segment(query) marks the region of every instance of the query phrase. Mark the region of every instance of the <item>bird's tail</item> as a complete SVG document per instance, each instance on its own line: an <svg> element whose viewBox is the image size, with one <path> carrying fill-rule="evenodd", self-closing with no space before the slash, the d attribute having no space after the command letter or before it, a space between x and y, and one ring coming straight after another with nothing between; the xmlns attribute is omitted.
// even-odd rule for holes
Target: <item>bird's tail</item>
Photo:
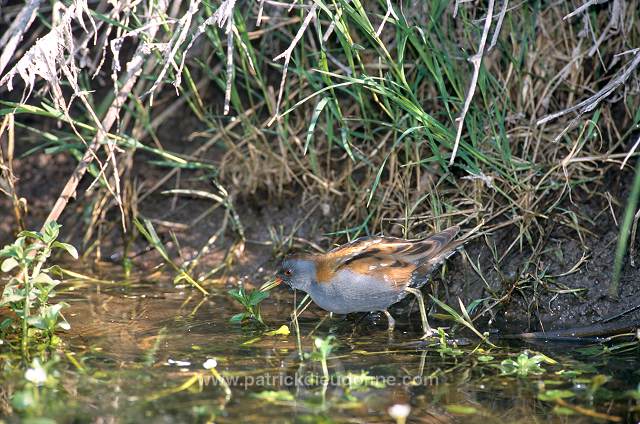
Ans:
<svg viewBox="0 0 640 424"><path fill-rule="evenodd" d="M414 278L413 283L410 287L420 287L425 284L431 274L448 258L457 252L464 244L466 240L454 240L460 229L457 225L444 230L416 243L423 246L416 249L416 254L422 249L425 253L415 258L419 265L415 272L419 278Z"/></svg>

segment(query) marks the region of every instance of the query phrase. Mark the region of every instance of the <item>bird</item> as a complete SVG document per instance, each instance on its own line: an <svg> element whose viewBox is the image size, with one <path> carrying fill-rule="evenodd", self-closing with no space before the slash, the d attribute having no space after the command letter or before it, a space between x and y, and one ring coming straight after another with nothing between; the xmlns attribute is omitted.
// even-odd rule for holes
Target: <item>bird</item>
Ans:
<svg viewBox="0 0 640 424"><path fill-rule="evenodd" d="M308 254L296 255L285 258L278 270L274 279L264 284L259 290L266 291L284 283L290 287L307 293L316 304L323 309L338 314L345 314L359 312L383 312L388 320L388 329L391 334L394 330L395 320L388 310L390 306L400 301L410 294L415 296L418 304L425 338L433 336L435 332L428 323L423 297L420 289L428 280L433 271L462 246L463 242L454 240L460 229L457 225L422 239L412 240L381 236L366 236L335 248L324 254Z"/></svg>

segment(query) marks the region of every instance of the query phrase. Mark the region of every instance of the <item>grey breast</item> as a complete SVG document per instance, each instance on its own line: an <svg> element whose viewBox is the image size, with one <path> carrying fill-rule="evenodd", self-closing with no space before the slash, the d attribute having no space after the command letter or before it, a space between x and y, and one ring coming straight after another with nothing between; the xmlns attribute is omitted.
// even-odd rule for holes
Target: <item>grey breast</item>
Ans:
<svg viewBox="0 0 640 424"><path fill-rule="evenodd" d="M309 293L314 302L323 309L336 313L343 314L355 312L366 312L383 310L402 299L407 294L404 290L405 285L397 285L390 281L354 273L348 270L340 270L333 279L331 283L313 283L310 288Z"/></svg>

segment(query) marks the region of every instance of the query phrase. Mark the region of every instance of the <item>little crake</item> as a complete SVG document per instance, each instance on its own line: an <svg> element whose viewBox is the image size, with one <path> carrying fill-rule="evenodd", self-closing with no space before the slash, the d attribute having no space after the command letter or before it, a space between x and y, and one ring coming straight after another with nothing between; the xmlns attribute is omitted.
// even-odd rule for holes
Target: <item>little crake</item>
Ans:
<svg viewBox="0 0 640 424"><path fill-rule="evenodd" d="M408 240L386 237L364 237L342 246L336 248L325 254L296 256L285 259L274 281L264 285L260 290L266 290L284 282L291 287L308 293L316 304L327 311L343 314L355 312L383 311L389 319L389 330L393 331L394 321L387 309L410 293L416 296L420 310L423 328L426 336L431 336L433 332L428 323L422 295L420 289L427 281L432 271L454 252L463 243L453 240L459 230L458 226L452 227L421 240Z"/></svg>

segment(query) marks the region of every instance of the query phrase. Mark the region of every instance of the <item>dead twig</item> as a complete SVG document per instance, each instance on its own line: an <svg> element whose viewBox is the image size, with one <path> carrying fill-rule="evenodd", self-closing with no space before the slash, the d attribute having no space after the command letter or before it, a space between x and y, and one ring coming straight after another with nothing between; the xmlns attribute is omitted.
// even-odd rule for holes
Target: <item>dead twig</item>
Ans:
<svg viewBox="0 0 640 424"><path fill-rule="evenodd" d="M504 18L508 9L509 0L503 0L503 3L493 35L492 40L487 50L489 51L493 49L497 43Z"/></svg>
<svg viewBox="0 0 640 424"><path fill-rule="evenodd" d="M103 139L116 121L120 110L124 104L133 88L140 74L148 48L145 42L141 42L131 60L127 65L128 70L122 79L123 83L121 87L106 113L105 117L102 121L102 131L97 132L87 150L70 177L43 224L43 230L47 223L58 219L68 203L69 199L75 196L77 187L94 158L96 153L103 141ZM154 39L156 33L159 27L156 25L151 25L146 32L148 39ZM167 1L160 1L157 6L157 13L161 14L165 12L167 7Z"/></svg>
<svg viewBox="0 0 640 424"><path fill-rule="evenodd" d="M149 100L151 106L153 103L153 94L156 90L163 82L166 74L170 66L174 68L176 77L173 84L176 89L176 93L181 81L181 77L184 64L184 59L187 55L187 51L182 52L183 58L181 62L181 66L177 66L175 62L175 58L178 53L178 49L186 39L194 16L198 11L200 0L195 0L190 3L188 11L178 20L175 31L167 47L164 52L164 56L162 62L164 64L152 86L146 93L150 95Z"/></svg>
<svg viewBox="0 0 640 424"><path fill-rule="evenodd" d="M612 94L620 86L624 84L640 64L640 51L638 51L627 67L624 69L604 87L595 94L575 105L558 112L552 113L537 121L536 125L541 125L572 112L577 112L575 117L563 132L553 140L556 141L565 134L568 130L574 126L577 121L582 115L595 109L601 102Z"/></svg>
<svg viewBox="0 0 640 424"><path fill-rule="evenodd" d="M14 53L25 31L30 27L36 16L41 0L29 0L21 10L17 17L13 21L8 29L0 39L0 47L5 46L0 57L0 75L1 75L5 67L14 56Z"/></svg>
<svg viewBox="0 0 640 424"><path fill-rule="evenodd" d="M283 95L285 82L289 64L293 50L304 34L305 31L309 24L316 14L317 5L314 3L313 7L309 11L294 38L287 49L281 54L274 58L274 62L284 58L282 77L278 95L274 117L269 121L268 126L270 126L275 120L279 119L280 107Z"/></svg>
<svg viewBox="0 0 640 424"><path fill-rule="evenodd" d="M450 166L453 165L459 145L466 115L468 111L477 86L482 60L489 31L491 26L494 6L494 0L490 0L483 30L477 53L468 59L473 64L474 70L461 115L456 120L458 124L457 132L453 150L449 163Z"/></svg>
<svg viewBox="0 0 640 424"><path fill-rule="evenodd" d="M576 9L572 12L563 17L563 20L566 20L585 11L590 7L594 5L603 4L608 2L610 0L589 0L586 2L581 6Z"/></svg>
<svg viewBox="0 0 640 424"><path fill-rule="evenodd" d="M398 17L394 10L390 0L386 0L387 6L387 11L377 31L376 32L376 36L380 36L384 27L384 26L389 19L390 15L391 16L398 21Z"/></svg>

